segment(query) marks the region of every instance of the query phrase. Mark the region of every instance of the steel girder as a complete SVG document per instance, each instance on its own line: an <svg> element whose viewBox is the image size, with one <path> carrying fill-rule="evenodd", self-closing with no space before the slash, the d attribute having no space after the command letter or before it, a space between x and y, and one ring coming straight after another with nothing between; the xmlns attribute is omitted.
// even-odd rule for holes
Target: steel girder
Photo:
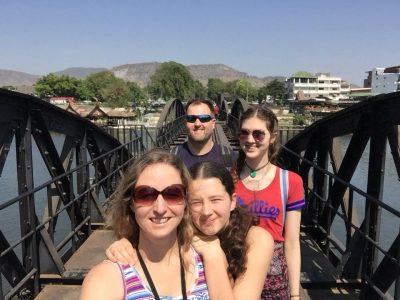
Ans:
<svg viewBox="0 0 400 300"><path fill-rule="evenodd" d="M98 197L101 189L105 198L109 197L115 189L116 181L120 174L115 173L125 160L132 157L125 147L121 146L120 142L89 121L35 97L0 89L0 176L7 161L13 140L15 140L15 163L17 172L15 179L18 183L18 197L0 203L0 212L17 202L20 219L19 223L21 240L16 243L21 245L21 252L22 261L20 261L14 251L14 245L10 245L3 233L3 228L0 228L1 270L12 288L11 293L36 295L40 287L40 273L47 272L61 274L63 270L63 263L71 251L60 253L61 249L71 240L73 252L90 233L92 203L99 209ZM42 201L34 190L38 188L35 182L36 164L33 160L32 151L35 146L50 177L57 180L47 186L47 204L42 212L37 211L37 202ZM58 216L57 211L63 205L73 228L71 235L57 245L54 241L54 232L56 228ZM60 152L58 151L52 136L54 132L64 138ZM90 178L94 173L97 192L89 190ZM95 165L85 167L89 159L96 160ZM77 170L68 175L74 166ZM104 179L112 175L108 181ZM11 264L4 262L10 260Z"/></svg>
<svg viewBox="0 0 400 300"><path fill-rule="evenodd" d="M161 114L156 127L156 142L157 146L162 148L169 149L170 145L182 134L185 133L185 118L184 120L185 113L185 109L180 99L175 99L167 102Z"/></svg>
<svg viewBox="0 0 400 300"><path fill-rule="evenodd" d="M383 185L385 173L385 162L386 144L390 146L398 178L400 178L400 163L398 133L398 127L400 123L400 92L380 95L354 105L316 122L308 127L288 142L285 149L281 154L282 161L289 162L287 166L301 175L307 190L307 207L304 214L305 225L310 225L311 231L321 247L337 267L343 278L361 278L364 284L362 295L377 298L382 296L394 281L399 282L400 253L397 234L389 251L385 252L380 244L379 236L382 210L390 213L392 218L400 219L400 213L386 204L383 198ZM367 188L365 192L349 185L359 164L365 150L369 150ZM357 193L365 198L365 209L361 224L356 224L353 219L354 210L352 193ZM339 215L343 220L346 231L346 245L341 245L330 231L333 221L339 222ZM351 134L350 142L341 159L334 146L335 138ZM333 175L327 174L328 158L332 165ZM378 252L384 255L384 259L379 263ZM346 197L349 192L352 197Z"/></svg>

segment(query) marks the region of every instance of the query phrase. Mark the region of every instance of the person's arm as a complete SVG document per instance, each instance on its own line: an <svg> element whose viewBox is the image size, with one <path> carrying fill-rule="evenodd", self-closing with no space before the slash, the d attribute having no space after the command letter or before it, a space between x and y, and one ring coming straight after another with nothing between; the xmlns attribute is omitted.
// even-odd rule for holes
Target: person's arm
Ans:
<svg viewBox="0 0 400 300"><path fill-rule="evenodd" d="M209 244L203 244L201 248L197 246L195 241L194 246L203 257L207 284L211 299L224 299L222 300L234 299L259 300L263 289L272 257L274 248L274 242L272 236L263 228L256 226L252 226L247 234L246 241L249 246L246 256L246 271L237 278L232 287L228 285L229 281L229 277L227 273L227 264L225 255L222 250L219 243Z"/></svg>
<svg viewBox="0 0 400 300"><path fill-rule="evenodd" d="M250 246L246 255L247 260L246 271L238 278L236 280L234 284L234 293L235 299L260 299L260 298L267 275L274 250L274 241L270 233L258 226L254 226L250 228L246 240Z"/></svg>
<svg viewBox="0 0 400 300"><path fill-rule="evenodd" d="M209 297L214 300L232 300L236 299L234 296L231 284L231 281L228 275L227 270L228 264L224 252L220 246L219 239L214 236L203 236L201 237L195 236L192 242L192 244L196 251L202 256Z"/></svg>
<svg viewBox="0 0 400 300"><path fill-rule="evenodd" d="M284 244L284 250L288 268L289 281L290 291L293 300L299 299L298 295L300 291L300 274L301 262L300 239L300 234L301 210L295 210L293 211L287 211L286 216L284 234L285 239Z"/></svg>
<svg viewBox="0 0 400 300"><path fill-rule="evenodd" d="M80 300L122 300L124 296L124 286L121 273L117 266L110 262L104 261L97 265L86 275L82 285Z"/></svg>
<svg viewBox="0 0 400 300"><path fill-rule="evenodd" d="M127 264L134 265L136 264L138 260L137 257L136 252L133 247L129 240L125 238L121 238L121 239L114 242L107 248L105 253L107 258L113 262L119 262L123 264Z"/></svg>

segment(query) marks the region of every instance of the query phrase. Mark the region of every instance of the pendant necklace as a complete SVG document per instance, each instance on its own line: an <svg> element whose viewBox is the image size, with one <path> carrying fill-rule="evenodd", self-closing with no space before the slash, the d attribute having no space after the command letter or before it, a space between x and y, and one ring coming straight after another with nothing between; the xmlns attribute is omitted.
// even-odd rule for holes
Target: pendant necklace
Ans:
<svg viewBox="0 0 400 300"><path fill-rule="evenodd" d="M150 274L139 251L140 250L136 249L137 254L140 264L152 291L155 300L160 300L160 298L154 284ZM181 288L183 300L187 300L186 289L185 274L183 266L183 259L182 259L180 247L179 248L180 269L181 284Z"/></svg>
<svg viewBox="0 0 400 300"><path fill-rule="evenodd" d="M251 178L255 178L257 174L257 170L258 171L268 166L270 162L269 160L265 165L264 165L258 168L254 169L251 168L245 160L245 163L246 167L250 170L250 174L249 174Z"/></svg>

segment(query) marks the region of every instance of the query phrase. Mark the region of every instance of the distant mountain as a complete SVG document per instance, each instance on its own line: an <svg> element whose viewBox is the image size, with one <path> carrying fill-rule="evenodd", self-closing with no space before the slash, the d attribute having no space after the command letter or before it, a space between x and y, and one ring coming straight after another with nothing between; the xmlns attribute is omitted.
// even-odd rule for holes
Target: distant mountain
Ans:
<svg viewBox="0 0 400 300"><path fill-rule="evenodd" d="M82 79L86 78L87 76L93 73L95 73L107 70L106 68L90 68L76 67L72 67L61 71L55 72L55 74L60 75L66 75Z"/></svg>
<svg viewBox="0 0 400 300"><path fill-rule="evenodd" d="M200 81L206 87L209 78L218 78L225 82L227 82L239 79L248 79L255 87L260 87L275 79L281 80L285 80L285 77L279 76L269 76L261 78L249 75L247 73L236 70L223 64L203 64L199 65L188 65L187 68L195 79ZM161 64L157 62L148 62L150 63L127 64L113 67L109 70L117 77L129 81L134 81L143 87L149 82L150 78ZM7 70L0 70L0 87L9 85L14 86L32 86L41 76L37 75L33 75L26 73ZM60 75L67 75L82 79L93 73L108 70L105 68L92 68L74 67L53 73Z"/></svg>
<svg viewBox="0 0 400 300"><path fill-rule="evenodd" d="M5 86L16 86L23 85L30 86L34 84L41 76L37 75L32 75L27 73L9 70L1 70L0 68L0 87Z"/></svg>
<svg viewBox="0 0 400 300"><path fill-rule="evenodd" d="M200 65L190 65L186 66L194 79L199 80L203 85L207 84L209 78L218 78L225 82L231 81L244 78L252 82L253 85L260 87L275 79L281 80L285 80L285 77L281 76L270 76L262 78L251 76L244 72L238 71L230 67L223 64L202 64ZM153 62L151 63L127 64L125 65L117 66L111 69L115 76L128 81L133 81L137 83L141 86L145 86L148 82L151 76L162 63Z"/></svg>
<svg viewBox="0 0 400 300"><path fill-rule="evenodd" d="M127 81L131 81L135 82L141 86L145 86L148 82L150 78L155 72L157 68L162 63L153 62L148 63L128 64L113 67L110 71L117 77L123 79Z"/></svg>

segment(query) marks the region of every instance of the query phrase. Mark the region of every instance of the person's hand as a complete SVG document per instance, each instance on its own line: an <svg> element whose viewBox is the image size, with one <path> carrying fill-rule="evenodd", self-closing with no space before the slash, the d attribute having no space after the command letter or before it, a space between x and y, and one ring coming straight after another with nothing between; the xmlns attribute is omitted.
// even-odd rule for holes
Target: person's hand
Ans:
<svg viewBox="0 0 400 300"><path fill-rule="evenodd" d="M220 244L218 237L214 235L210 236L200 235L195 235L192 241L192 245L196 251L198 253L202 256L213 255L216 253L220 252L222 250Z"/></svg>
<svg viewBox="0 0 400 300"><path fill-rule="evenodd" d="M123 264L126 264L135 265L138 260L136 252L133 247L131 243L125 238L123 238L119 240L114 242L107 248L105 253L108 259L114 262L119 262Z"/></svg>

